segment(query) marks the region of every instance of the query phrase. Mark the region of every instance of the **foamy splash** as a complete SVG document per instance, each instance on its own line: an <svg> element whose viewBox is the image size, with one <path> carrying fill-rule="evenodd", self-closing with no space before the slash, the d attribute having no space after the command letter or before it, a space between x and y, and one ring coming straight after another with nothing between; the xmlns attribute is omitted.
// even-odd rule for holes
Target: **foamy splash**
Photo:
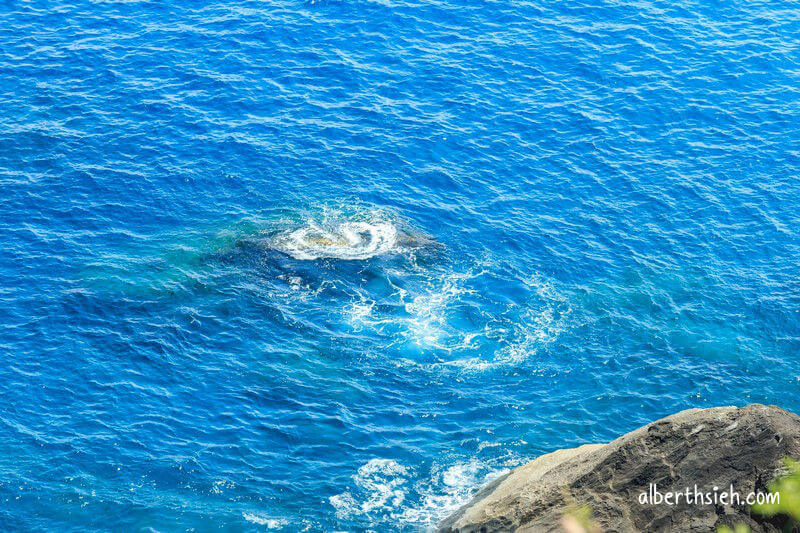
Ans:
<svg viewBox="0 0 800 533"><path fill-rule="evenodd" d="M398 277L406 276L402 287L393 285L394 292L379 299L360 289L342 312L354 332L372 332L371 338L380 344L382 349L376 352L382 356L390 350L398 350L394 365L419 368L436 373L454 371L461 373L484 372L523 364L552 343L570 326L571 309L569 300L547 279L537 274L513 280L493 279L482 265L465 271L436 273L421 270L415 277L388 271ZM496 297L491 288L501 281L518 285L512 301Z"/></svg>
<svg viewBox="0 0 800 533"><path fill-rule="evenodd" d="M394 224L386 220L374 221L345 221L320 224L313 222L304 227L286 232L277 236L274 241L274 247L299 260L311 260L325 258L348 260L362 260L389 253L396 249L398 242L398 230Z"/></svg>
<svg viewBox="0 0 800 533"><path fill-rule="evenodd" d="M391 459L374 458L360 467L357 473L353 478L355 485L354 490L330 497L329 502L336 510L337 518L346 519L356 514L367 515L374 513L379 513L400 508L407 494L408 469Z"/></svg>
<svg viewBox="0 0 800 533"><path fill-rule="evenodd" d="M290 525L289 521L285 519L272 517L259 513L251 513L245 512L242 517L248 522L262 526L264 526L268 529L282 529Z"/></svg>
<svg viewBox="0 0 800 533"><path fill-rule="evenodd" d="M520 464L520 458L507 454L493 460L485 461L472 458L464 462L457 462L444 465L434 464L430 472L418 472L391 459L379 458L372 459L360 467L352 478L353 482L347 491L328 498L339 520L359 519L372 524L387 522L416 530L429 531L439 522L466 503L478 488L507 472L509 468Z"/></svg>

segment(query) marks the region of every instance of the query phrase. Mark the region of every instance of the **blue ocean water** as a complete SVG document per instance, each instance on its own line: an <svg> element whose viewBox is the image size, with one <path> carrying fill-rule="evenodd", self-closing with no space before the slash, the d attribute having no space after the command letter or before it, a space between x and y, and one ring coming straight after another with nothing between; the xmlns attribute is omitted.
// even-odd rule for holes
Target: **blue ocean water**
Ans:
<svg viewBox="0 0 800 533"><path fill-rule="evenodd" d="M459 506L488 478L552 449L612 438L656 418L689 407L767 402L800 412L800 106L800 5L794 2L668 2L652 0L587 2L344 1L54 2L4 2L0 8L0 351L0 520L3 530L425 530Z"/></svg>

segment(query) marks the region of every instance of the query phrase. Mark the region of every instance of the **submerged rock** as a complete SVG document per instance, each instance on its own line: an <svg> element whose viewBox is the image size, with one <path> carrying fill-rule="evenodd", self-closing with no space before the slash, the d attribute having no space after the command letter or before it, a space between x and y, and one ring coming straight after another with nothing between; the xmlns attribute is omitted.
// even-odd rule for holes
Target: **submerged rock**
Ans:
<svg viewBox="0 0 800 533"><path fill-rule="evenodd" d="M516 469L485 487L465 506L440 525L440 532L543 531L561 531L562 518L571 505L590 505L594 522L605 532L656 531L708 532L722 525L745 523L754 531L780 531L781 519L769 519L749 512L749 506L744 500L750 492L766 492L769 482L783 472L783 457L800 457L800 417L776 407L754 404L742 408L726 407L687 410L646 425L607 444L592 444L550 453ZM662 497L669 492L683 492L678 502L656 504L651 502L651 483ZM686 501L686 488L690 490L692 500L696 500L695 485L699 492L712 494L717 487L718 503ZM732 490L743 499L738 503L721 502L718 494Z"/></svg>
<svg viewBox="0 0 800 533"><path fill-rule="evenodd" d="M333 227L307 226L293 229L262 237L245 237L236 241L235 246L236 250L249 250L261 256L274 252L301 261L324 259L359 261L379 256L427 252L431 253L441 250L442 245L426 234L406 231L387 223L373 224L358 222L346 222Z"/></svg>

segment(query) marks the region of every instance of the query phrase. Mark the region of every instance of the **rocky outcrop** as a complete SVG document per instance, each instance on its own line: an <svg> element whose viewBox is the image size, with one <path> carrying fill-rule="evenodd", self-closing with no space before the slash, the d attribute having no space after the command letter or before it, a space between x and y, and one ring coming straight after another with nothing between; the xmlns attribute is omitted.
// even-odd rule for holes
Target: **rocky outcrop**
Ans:
<svg viewBox="0 0 800 533"><path fill-rule="evenodd" d="M725 524L747 523L753 531L779 531L782 524L779 519L767 519L751 513L746 502L721 501L720 493L734 490L743 500L750 492L765 492L770 481L782 473L784 456L800 458L800 417L776 407L754 404L742 408L726 407L687 410L646 425L607 444L592 444L550 453L516 469L485 487L465 506L440 525L440 532L561 531L562 518L570 505L591 505L594 521L604 532L661 531L706 532ZM655 504L650 501L651 483L663 497L667 492L682 492L677 502ZM717 503L709 503L706 496L697 497L697 492L712 493L717 488Z"/></svg>

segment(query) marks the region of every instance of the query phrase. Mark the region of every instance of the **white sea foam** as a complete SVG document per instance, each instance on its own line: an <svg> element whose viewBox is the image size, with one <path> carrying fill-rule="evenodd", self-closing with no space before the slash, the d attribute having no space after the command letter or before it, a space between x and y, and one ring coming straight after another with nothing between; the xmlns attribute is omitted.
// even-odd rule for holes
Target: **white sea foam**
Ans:
<svg viewBox="0 0 800 533"><path fill-rule="evenodd" d="M434 283L424 292L415 296L405 304L405 309L408 314L408 328L405 333L407 340L424 347L433 347L449 351L468 342L469 332L455 330L448 325L448 311L463 296L474 291L465 287L465 281L477 275L473 274L461 274L451 273L445 277L438 283Z"/></svg>
<svg viewBox="0 0 800 533"><path fill-rule="evenodd" d="M307 225L281 233L274 239L273 246L298 260L312 260L322 258L330 258L346 260L363 260L395 251L398 243L398 229L390 220L375 218L371 220L337 220L309 221Z"/></svg>
<svg viewBox="0 0 800 533"><path fill-rule="evenodd" d="M479 372L519 364L535 355L540 349L556 339L565 327L563 315L557 316L553 308L549 307L538 309L526 309L515 323L511 325L505 336L508 339L500 349L496 351L491 359L483 359L472 357L456 359L440 364L446 366L457 367L465 371Z"/></svg>
<svg viewBox="0 0 800 533"><path fill-rule="evenodd" d="M448 324L448 314L458 303L461 297L475 292L465 284L478 274L452 272L439 276L433 276L426 271L417 282L408 283L408 288L396 287L393 295L388 298L392 305L392 309L402 308L404 313L383 314L376 309L376 302L367 294L359 292L344 311L354 329L360 331L369 328L380 334L389 334L393 345L397 342L423 349L432 349L450 352L457 349L470 347L472 338L478 334L475 332L463 331ZM387 276L408 277L408 272L399 273L388 271Z"/></svg>
<svg viewBox="0 0 800 533"><path fill-rule="evenodd" d="M397 517L399 521L419 529L431 530L442 520L466 504L477 490L487 483L508 472L508 468L496 467L477 459L470 460L442 468L434 468L429 478L417 484L418 499L415 504L403 509L402 513Z"/></svg>
<svg viewBox="0 0 800 533"><path fill-rule="evenodd" d="M355 485L352 490L330 497L329 501L336 510L337 517L344 519L359 514L365 514L390 512L400 507L407 493L406 485L408 473L407 469L394 460L377 458L371 460L359 468L357 473L353 478Z"/></svg>
<svg viewBox="0 0 800 533"><path fill-rule="evenodd" d="M497 460L505 465L498 465L473 458L466 461L444 466L434 465L430 472L419 477L416 472L390 459L373 459L361 466L353 477L353 484L348 491L329 498L330 504L335 508L337 517L343 520L357 518L373 523L384 521L424 530L431 529L444 518L466 503L478 488L508 471L507 465L512 466L521 462L507 458Z"/></svg>
<svg viewBox="0 0 800 533"><path fill-rule="evenodd" d="M264 526L268 529L281 529L289 525L289 521L285 519L272 517L259 513L251 513L245 512L242 517L247 521L259 525Z"/></svg>
<svg viewBox="0 0 800 533"><path fill-rule="evenodd" d="M228 480L219 480L215 481L212 485L211 492L215 494L222 494L226 489L230 489L235 487L234 483Z"/></svg>
<svg viewBox="0 0 800 533"><path fill-rule="evenodd" d="M385 339L384 351L390 347L399 348L405 357L396 358L396 365L413 366L433 371L455 369L459 372L481 372L524 363L556 339L567 328L570 309L568 300L546 279L538 275L522 280L522 290L514 303L496 297L480 288L485 270L475 268L464 272L387 272L388 277L406 278L403 288L397 287L393 295L382 297L387 306L379 306L367 291L358 290L343 312L355 331L373 330L376 339ZM459 319L466 313L473 317L472 322Z"/></svg>

